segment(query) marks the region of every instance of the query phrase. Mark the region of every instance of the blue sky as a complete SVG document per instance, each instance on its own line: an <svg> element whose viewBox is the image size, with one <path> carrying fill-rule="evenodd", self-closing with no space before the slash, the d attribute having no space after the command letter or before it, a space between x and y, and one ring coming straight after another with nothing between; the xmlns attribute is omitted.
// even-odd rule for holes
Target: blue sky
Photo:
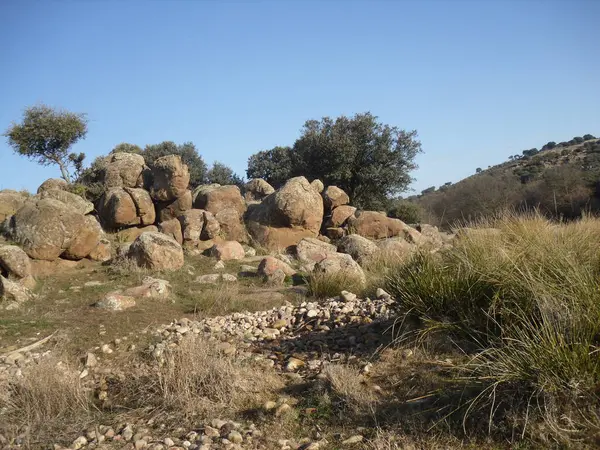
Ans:
<svg viewBox="0 0 600 450"><path fill-rule="evenodd" d="M424 148L413 186L416 191L448 181L456 181L522 150L584 134L600 135L600 0L552 0L292 1L134 1L0 0L0 129L5 130L13 120L19 120L25 107L40 102L89 115L89 136L73 148L93 158L107 153L119 142L131 142L142 146L167 140L194 142L207 163L219 160L243 174L250 154L279 145L292 145L306 119L370 111L386 123L407 129L417 129ZM35 189L45 178L60 175L56 167L43 168L14 154L3 138L0 142L0 188Z"/></svg>

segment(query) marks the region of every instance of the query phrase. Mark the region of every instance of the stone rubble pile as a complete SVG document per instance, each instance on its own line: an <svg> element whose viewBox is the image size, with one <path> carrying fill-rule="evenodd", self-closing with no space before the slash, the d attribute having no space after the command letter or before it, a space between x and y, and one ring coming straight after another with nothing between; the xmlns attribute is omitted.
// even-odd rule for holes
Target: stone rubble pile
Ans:
<svg viewBox="0 0 600 450"><path fill-rule="evenodd" d="M368 353L389 342L391 335L385 332L389 329L394 316L395 301L380 288L377 299L358 299L355 294L344 291L340 297L322 302L304 302L298 306L288 304L265 311L240 313L194 321L186 318L158 328L154 333L160 340L151 346L150 350L156 358L160 359L165 349L176 344L188 334L200 335L220 343L225 352L250 354L258 353L270 360L276 367L289 371L294 371L300 368L318 372L323 362L323 357L337 353ZM305 354L294 358L293 354Z"/></svg>

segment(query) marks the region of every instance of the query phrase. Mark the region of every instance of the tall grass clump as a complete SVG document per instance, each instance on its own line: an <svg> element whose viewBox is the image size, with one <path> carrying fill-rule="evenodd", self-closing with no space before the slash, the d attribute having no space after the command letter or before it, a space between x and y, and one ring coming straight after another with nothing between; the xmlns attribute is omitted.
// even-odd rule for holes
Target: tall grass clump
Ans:
<svg viewBox="0 0 600 450"><path fill-rule="evenodd" d="M308 287L308 295L318 298L329 298L338 296L344 290L360 295L365 289L364 280L346 271L340 271L336 273L314 272L306 279Z"/></svg>
<svg viewBox="0 0 600 450"><path fill-rule="evenodd" d="M591 217L565 224L551 223L536 213L525 216L507 215L459 232L453 248L435 255L417 255L388 278L387 287L405 311L421 320L420 336L434 332L448 332L460 337L471 355L470 361L461 368L464 379L482 386L481 395L470 404L468 412L485 405L492 411L506 410L508 404L524 404L523 424L535 416L544 417L554 438L570 440L589 437L600 430L598 411L600 396L600 220Z"/></svg>
<svg viewBox="0 0 600 450"><path fill-rule="evenodd" d="M96 412L91 393L85 390L79 378L79 372L61 360L59 356L47 355L34 364L23 369L22 376L0 382L0 429L7 437L20 436L25 439L27 448L48 447L55 443L68 438L92 421Z"/></svg>

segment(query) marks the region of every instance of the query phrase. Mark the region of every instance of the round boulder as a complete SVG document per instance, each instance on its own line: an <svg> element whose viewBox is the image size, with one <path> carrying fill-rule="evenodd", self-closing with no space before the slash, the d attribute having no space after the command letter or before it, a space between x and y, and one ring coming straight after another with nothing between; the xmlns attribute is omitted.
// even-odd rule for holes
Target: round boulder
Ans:
<svg viewBox="0 0 600 450"><path fill-rule="evenodd" d="M123 152L119 152L109 156L103 169L103 174L102 178L104 187L107 189L124 187L133 188L140 188L144 187L144 177L148 170L143 156L136 154Z"/></svg>
<svg viewBox="0 0 600 450"><path fill-rule="evenodd" d="M269 183L262 179L252 179L246 183L244 189L245 193L244 195L245 199L249 202L256 201L260 201L268 195L272 194L275 190Z"/></svg>
<svg viewBox="0 0 600 450"><path fill-rule="evenodd" d="M37 190L37 195L45 191L50 190L56 189L65 191L68 187L68 183L64 180L59 178L52 178L45 181L39 186Z"/></svg>
<svg viewBox="0 0 600 450"><path fill-rule="evenodd" d="M181 268L184 263L184 255L182 247L174 239L159 232L144 232L131 245L127 253L127 257L134 261L140 267L152 270L176 270Z"/></svg>
<svg viewBox="0 0 600 450"><path fill-rule="evenodd" d="M179 155L169 155L158 158L152 165L153 183L151 193L153 199L160 202L171 201L183 196L188 189L190 178L189 170L187 165L183 163Z"/></svg>
<svg viewBox="0 0 600 450"><path fill-rule="evenodd" d="M50 198L57 200L74 209L79 213L84 215L91 213L94 209L93 203L84 199L78 195L69 192L61 189L46 189L42 191L36 196L41 199Z"/></svg>
<svg viewBox="0 0 600 450"><path fill-rule="evenodd" d="M14 214L25 204L28 199L28 195L23 193L12 190L2 190L0 193L0 222L2 222L7 218Z"/></svg>
<svg viewBox="0 0 600 450"><path fill-rule="evenodd" d="M323 193L323 198L325 203L325 207L330 211L340 206L349 204L349 198L347 194L341 189L335 186L328 186Z"/></svg>
<svg viewBox="0 0 600 450"><path fill-rule="evenodd" d="M32 275L30 260L26 253L19 247L14 245L0 245L0 274L6 278L11 279L20 279L28 277Z"/></svg>
<svg viewBox="0 0 600 450"><path fill-rule="evenodd" d="M233 260L239 260L245 258L245 250L239 242L235 241L226 241L215 244L211 249L211 255L222 261Z"/></svg>
<svg viewBox="0 0 600 450"><path fill-rule="evenodd" d="M66 253L70 254L75 253L79 257L84 257L80 248L81 240L77 238L81 234L86 235L85 239L91 250L99 243L100 235L96 238L87 234L91 224L87 217L59 201L51 198L29 200L10 220L10 237L15 240L32 259L53 260Z"/></svg>
<svg viewBox="0 0 600 450"><path fill-rule="evenodd" d="M347 236L342 237L338 244L338 252L345 253L351 255L353 259L360 263L367 261L369 257L370 257L377 253L379 249L376 244L368 239L356 234L352 234Z"/></svg>

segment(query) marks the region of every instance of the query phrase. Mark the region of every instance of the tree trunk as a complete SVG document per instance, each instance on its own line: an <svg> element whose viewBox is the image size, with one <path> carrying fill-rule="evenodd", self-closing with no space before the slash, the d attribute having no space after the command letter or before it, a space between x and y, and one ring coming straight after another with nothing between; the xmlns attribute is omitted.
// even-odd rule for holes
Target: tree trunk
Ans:
<svg viewBox="0 0 600 450"><path fill-rule="evenodd" d="M71 183L69 174L64 163L57 161L57 165L58 164L61 171L62 177L66 182L70 184Z"/></svg>

